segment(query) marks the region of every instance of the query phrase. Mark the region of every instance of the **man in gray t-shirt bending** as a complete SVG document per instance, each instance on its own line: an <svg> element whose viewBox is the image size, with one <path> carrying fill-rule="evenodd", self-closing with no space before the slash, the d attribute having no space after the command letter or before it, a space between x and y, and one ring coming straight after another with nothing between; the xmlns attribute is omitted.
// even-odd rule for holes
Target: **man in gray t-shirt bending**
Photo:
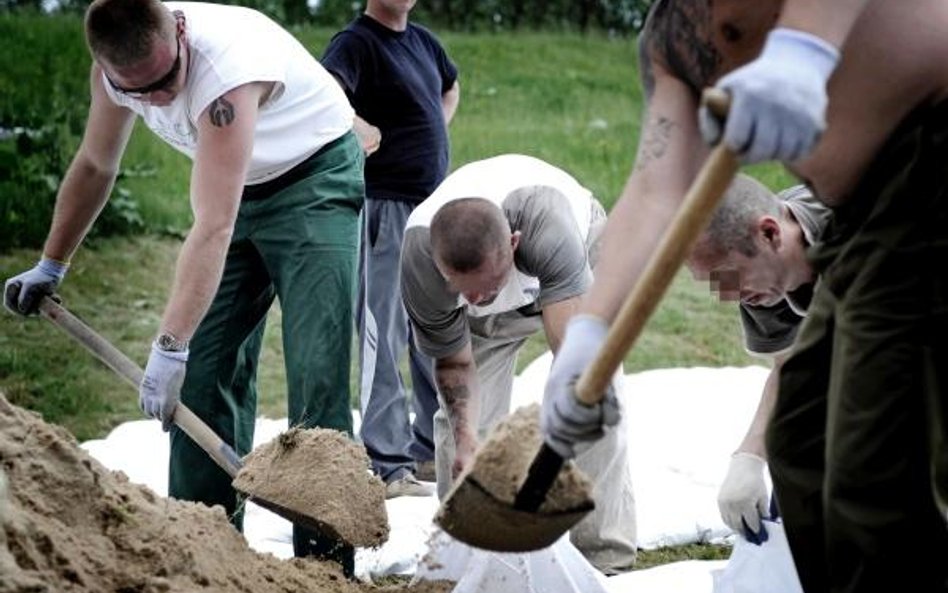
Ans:
<svg viewBox="0 0 948 593"><path fill-rule="evenodd" d="M768 515L768 497L764 474L765 457L764 431L776 399L779 371L789 352L810 302L817 279L805 251L816 242L829 220L830 210L815 198L805 186L794 186L777 195L749 177L739 176L731 186L692 252L688 265L696 277L710 280L722 300L738 300L746 347L750 353L772 359L772 370L766 382L759 406L744 438L731 460L728 472L719 492L718 503L724 522L738 534L754 539L760 532L760 518Z"/></svg>
<svg viewBox="0 0 948 593"><path fill-rule="evenodd" d="M530 336L543 329L551 349L556 352L566 324L591 282L590 253L606 215L591 193L565 172L536 158L520 155L503 155L465 165L447 177L434 193L414 210L407 222L401 260L402 296L420 350L435 358L435 376L441 408L436 414L434 431L438 496L444 497L451 482L471 460L480 439L509 411L517 352ZM635 557L635 519L625 431L620 427L578 457L577 463L595 482L596 510L572 531L571 540L593 565L606 574L630 569Z"/></svg>

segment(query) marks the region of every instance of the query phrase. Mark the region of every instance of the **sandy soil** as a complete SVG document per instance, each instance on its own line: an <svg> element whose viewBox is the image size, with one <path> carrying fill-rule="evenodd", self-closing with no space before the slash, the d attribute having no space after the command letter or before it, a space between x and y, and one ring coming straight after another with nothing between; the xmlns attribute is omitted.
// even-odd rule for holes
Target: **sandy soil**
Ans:
<svg viewBox="0 0 948 593"><path fill-rule="evenodd" d="M382 590L389 591L449 592L453 586L447 583L427 583L412 588L402 585L382 587L346 581L334 565L311 560L284 561L251 550L242 536L230 525L221 507L212 508L160 497L144 487L130 483L123 474L109 471L83 451L65 429L45 423L35 414L10 404L0 393L0 469L7 475L7 493L0 496L0 593L69 593L73 592L164 593L206 592L287 593L359 593Z"/></svg>
<svg viewBox="0 0 948 593"><path fill-rule="evenodd" d="M542 437L539 426L539 404L532 404L518 409L496 426L477 453L469 475L497 499L512 505L534 459L542 444ZM567 462L560 471L539 511L541 514L572 510L585 504L591 499L592 484L572 462Z"/></svg>
<svg viewBox="0 0 948 593"><path fill-rule="evenodd" d="M244 461L245 465L234 481L235 488L254 497L278 504L294 513L314 518L317 526L356 546L363 547L379 546L387 540L389 532L385 503L384 483L370 471L370 462L364 448L341 432L327 429L305 429L294 428L254 450Z"/></svg>

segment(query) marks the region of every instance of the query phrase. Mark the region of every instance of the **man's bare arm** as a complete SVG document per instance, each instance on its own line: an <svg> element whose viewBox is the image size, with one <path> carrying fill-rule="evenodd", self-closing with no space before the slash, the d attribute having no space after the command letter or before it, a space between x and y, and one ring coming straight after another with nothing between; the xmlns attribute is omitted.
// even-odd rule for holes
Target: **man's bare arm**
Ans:
<svg viewBox="0 0 948 593"><path fill-rule="evenodd" d="M853 25L870 0L840 0L829 2L822 0L786 0L781 15L778 25L807 32L818 36L837 47L841 48Z"/></svg>
<svg viewBox="0 0 948 593"><path fill-rule="evenodd" d="M546 339L549 346L554 355L558 350L564 334L569 319L579 310L580 304L580 297L573 297L561 301L544 306L542 310L542 316Z"/></svg>
<svg viewBox="0 0 948 593"><path fill-rule="evenodd" d="M476 366L470 341L456 353L446 357L437 358L435 362L435 380L449 419L455 439L456 453L453 475L457 476L470 460L477 445L477 435L479 415L479 392L476 374Z"/></svg>
<svg viewBox="0 0 948 593"><path fill-rule="evenodd" d="M639 277L675 213L707 152L698 130L696 120L697 100L687 84L671 75L660 64L653 64L654 87L640 138L635 166L618 201L610 214L603 234L594 282L583 302L583 311L610 322Z"/></svg>
<svg viewBox="0 0 948 593"><path fill-rule="evenodd" d="M182 339L189 339L206 312L218 287L237 215L253 148L253 137L259 103L271 86L263 83L251 83L232 90L214 100L200 117L198 125L198 144L191 180L191 202L194 215L194 223L179 253L173 288L162 320L162 329Z"/></svg>
<svg viewBox="0 0 948 593"><path fill-rule="evenodd" d="M775 405L778 391L780 370L783 364L789 357L789 353L781 353L774 357L771 370L767 377L759 403L748 429L737 451L750 453L763 459L767 459L764 440L767 425Z"/></svg>
<svg viewBox="0 0 948 593"><path fill-rule="evenodd" d="M445 125L449 125L451 122L456 112L460 99L460 87L459 83L456 79L451 88L442 95L442 110L445 122Z"/></svg>
<svg viewBox="0 0 948 593"><path fill-rule="evenodd" d="M90 75L91 99L88 118L82 142L68 169L60 186L50 230L44 249L45 256L67 263L83 239L109 197L135 118L134 112L114 104L108 97L103 87L101 69L94 63Z"/></svg>

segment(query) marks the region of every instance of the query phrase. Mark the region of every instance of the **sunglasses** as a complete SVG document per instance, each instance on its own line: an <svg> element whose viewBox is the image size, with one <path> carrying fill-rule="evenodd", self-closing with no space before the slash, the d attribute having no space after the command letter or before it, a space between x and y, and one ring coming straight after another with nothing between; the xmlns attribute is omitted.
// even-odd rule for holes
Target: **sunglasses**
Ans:
<svg viewBox="0 0 948 593"><path fill-rule="evenodd" d="M180 37L176 37L177 46L176 53L176 57L169 71L159 79L152 83L140 87L130 88L123 88L106 76L109 85L116 91L132 98L139 98L149 94L165 90L173 84L179 73L181 66L180 48L181 49Z"/></svg>

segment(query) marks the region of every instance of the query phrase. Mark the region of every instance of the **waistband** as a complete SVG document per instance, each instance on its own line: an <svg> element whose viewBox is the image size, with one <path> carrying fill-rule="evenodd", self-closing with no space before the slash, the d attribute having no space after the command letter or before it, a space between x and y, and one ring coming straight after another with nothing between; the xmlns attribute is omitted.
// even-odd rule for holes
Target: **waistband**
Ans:
<svg viewBox="0 0 948 593"><path fill-rule="evenodd" d="M259 184L245 185L243 191L241 200L246 202L266 199L310 175L316 166L316 161L324 154L344 142L352 132L350 131L324 145L306 159L278 177Z"/></svg>

